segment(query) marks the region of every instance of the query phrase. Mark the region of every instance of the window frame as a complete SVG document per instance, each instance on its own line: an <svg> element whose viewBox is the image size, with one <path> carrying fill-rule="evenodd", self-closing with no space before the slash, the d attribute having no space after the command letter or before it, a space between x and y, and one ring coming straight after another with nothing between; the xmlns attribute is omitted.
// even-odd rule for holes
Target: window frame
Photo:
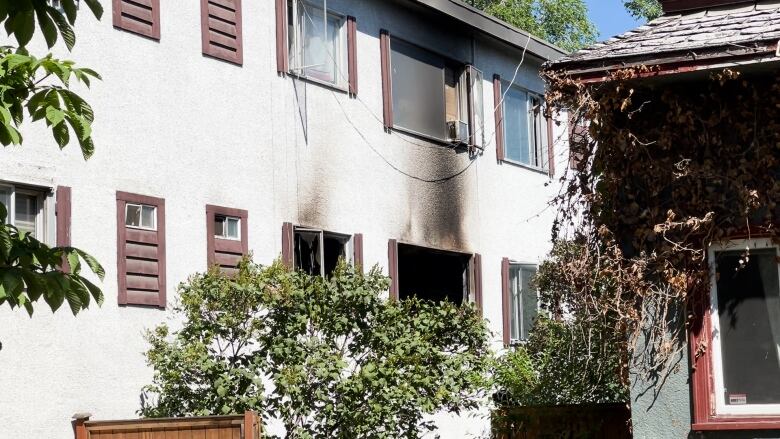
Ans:
<svg viewBox="0 0 780 439"><path fill-rule="evenodd" d="M310 14L306 14L306 8L321 9L306 0L285 0L287 4L288 15L287 22L287 39L285 49L288 53L288 74L295 77L343 92L349 92L349 41L347 29L348 15L328 9L328 18L334 18L338 20L338 40L336 45L339 50L338 54L332 54L326 50L328 57L336 63L333 82L320 78L315 75L309 75L305 74L306 66L295 66L294 63L302 62L305 58L303 42L303 30L300 23L299 13L298 2L307 4L301 13L308 15L309 20L315 20ZM288 22L290 17L293 17L292 23Z"/></svg>
<svg viewBox="0 0 780 439"><path fill-rule="evenodd" d="M688 339L691 368L692 420L691 430L695 431L756 430L780 429L780 409L773 413L725 413L719 411L718 392L723 388L718 386L718 363L721 362L719 342L715 341L714 332L717 327L718 312L717 305L717 276L715 255L719 252L749 248L774 248L780 255L780 243L772 242L771 237L747 237L742 239L735 238L721 243L715 243L709 246L707 251L710 286L706 296L694 301L691 310L697 318L689 329ZM700 345L706 346L703 350L698 349Z"/></svg>
<svg viewBox="0 0 780 439"><path fill-rule="evenodd" d="M538 264L509 261L509 293L510 297L509 306L509 329L510 327L509 342L510 345L519 345L527 342L530 334L523 334L525 325L524 316L524 295L522 290L518 293L519 302L519 306L517 310L512 309L513 285L511 281L512 270L516 268L519 272L518 282L522 283L522 278L524 271L532 270L532 276L538 272ZM512 330L512 318L518 319L518 325L519 337L513 337ZM537 291L535 308L537 316L539 312L539 296Z"/></svg>
<svg viewBox="0 0 780 439"><path fill-rule="evenodd" d="M354 241L355 235L346 234L344 233L332 232L322 229L303 226L293 226L292 231L292 249L293 253L292 262L292 269L297 270L301 268L297 266L295 259L295 237L298 232L317 234L319 242L319 250L321 263L319 276L325 277L325 266L324 262L325 258L324 251L324 244L325 236L340 238L347 238L346 242L344 246L344 250L346 257L346 262L350 263L354 263L355 259L354 251L355 249L355 245Z"/></svg>
<svg viewBox="0 0 780 439"><path fill-rule="evenodd" d="M48 218L50 209L48 205L48 199L52 189L3 181L0 181L0 187L10 189L10 205L6 206L7 212L6 224L12 225L16 227L15 221L16 211L16 193L35 196L38 207L35 219L35 231L34 236L38 241L46 243L51 243L52 234L49 230L49 225L50 219Z"/></svg>
<svg viewBox="0 0 780 439"><path fill-rule="evenodd" d="M219 213L216 213L214 218L215 226L216 231L216 222L220 219L222 219L223 227L223 235L217 235L215 231L213 238L234 241L241 241L242 239L241 227L243 222L241 217L237 216ZM237 236L234 237L228 236L227 232L228 228L227 225L229 220L236 220L238 224L237 229Z"/></svg>
<svg viewBox="0 0 780 439"><path fill-rule="evenodd" d="M158 224L157 217L157 206L149 204L132 202L125 202L125 211L124 215L125 221L125 226L129 228L151 231L157 231ZM141 216L138 221L140 222L138 226L127 224L128 215L127 213L129 206L138 206L141 210ZM149 207L153 208L153 219L154 225L151 227L146 227L142 225L143 219L143 207Z"/></svg>
<svg viewBox="0 0 780 439"><path fill-rule="evenodd" d="M459 146L468 145L484 147L484 141L479 145L475 140L475 128L471 124L472 115L476 113L476 104L482 105L481 113L484 133L484 84L480 86L483 96L479 104L474 95L474 87L470 83L469 73L470 69L479 72L482 79L485 75L471 63L461 61L429 47L398 36L388 34L386 38L388 42L387 53L387 78L389 90L384 94L383 98L388 101L387 106L390 113L391 124L390 128L413 136L440 144L450 146L454 145ZM466 123L466 142L451 139L441 138L398 125L393 100L396 87L393 83L392 67L393 41L398 41L442 60L445 69L452 68L456 83L454 88L457 94L458 122ZM445 130L448 122L446 118L446 92L443 91L444 108ZM446 78L443 72L442 81L445 86ZM466 114L462 114L465 110Z"/></svg>
<svg viewBox="0 0 780 439"><path fill-rule="evenodd" d="M501 106L503 121L501 125L502 135L502 139L504 143L504 155L501 161L546 174L550 172L552 158L549 155L549 131L544 113L544 98L543 94L518 84L512 83L501 80L502 97ZM540 134L538 144L536 144L536 136L532 136L533 132L529 129L528 136L529 140L528 149L530 158L532 153L539 157L540 166L509 158L509 151L507 138L507 132L509 128L509 119L505 116L508 114L507 109L507 101L506 97L514 89L524 93L528 96L540 100L538 115L534 115L533 120L533 131L538 130ZM532 149L531 140L532 137L534 144ZM527 124L531 129L531 123Z"/></svg>

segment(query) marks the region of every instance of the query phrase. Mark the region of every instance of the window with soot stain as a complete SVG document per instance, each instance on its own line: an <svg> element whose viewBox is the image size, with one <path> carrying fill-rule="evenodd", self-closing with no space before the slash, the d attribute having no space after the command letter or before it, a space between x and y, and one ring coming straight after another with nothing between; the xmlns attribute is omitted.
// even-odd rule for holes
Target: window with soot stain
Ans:
<svg viewBox="0 0 780 439"><path fill-rule="evenodd" d="M336 268L339 258L349 260L349 254L348 249L351 239L350 235L345 235L304 228L296 228L294 234L294 267L312 275L330 276Z"/></svg>
<svg viewBox="0 0 780 439"><path fill-rule="evenodd" d="M469 298L469 265L472 255L437 250L405 244L398 244L398 261L399 299L415 296L422 299L438 302L446 300L458 304L463 304Z"/></svg>

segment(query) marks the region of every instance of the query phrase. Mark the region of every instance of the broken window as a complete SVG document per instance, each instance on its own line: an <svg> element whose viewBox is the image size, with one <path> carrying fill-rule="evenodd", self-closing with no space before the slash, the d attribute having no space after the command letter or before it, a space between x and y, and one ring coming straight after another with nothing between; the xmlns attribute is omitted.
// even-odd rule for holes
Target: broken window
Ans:
<svg viewBox="0 0 780 439"><path fill-rule="evenodd" d="M398 297L402 299L412 297L439 302L447 300L456 304L462 304L469 301L472 296L472 291L471 267L472 255L432 249L423 247L405 244L397 244L398 269Z"/></svg>
<svg viewBox="0 0 780 439"><path fill-rule="evenodd" d="M340 258L350 261L351 236L347 235L300 227L296 227L294 231L294 267L311 275L330 276L335 269Z"/></svg>
<svg viewBox="0 0 780 439"><path fill-rule="evenodd" d="M780 414L780 274L778 268L780 257L777 246L769 240L745 240L732 243L729 247L710 250L710 259L714 269L711 297L713 355L712 362L714 371L716 414L733 415Z"/></svg>

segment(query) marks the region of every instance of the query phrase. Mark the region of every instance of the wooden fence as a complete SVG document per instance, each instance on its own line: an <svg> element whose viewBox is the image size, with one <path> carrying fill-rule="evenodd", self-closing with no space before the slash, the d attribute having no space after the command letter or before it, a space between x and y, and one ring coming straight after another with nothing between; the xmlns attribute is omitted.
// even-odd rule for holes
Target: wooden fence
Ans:
<svg viewBox="0 0 780 439"><path fill-rule="evenodd" d="M590 405L555 406L540 406L514 407L497 410L493 416L493 427L494 437L500 439L631 439L630 410L626 404L596 404Z"/></svg>
<svg viewBox="0 0 780 439"><path fill-rule="evenodd" d="M74 415L74 425L75 439L260 439L262 436L260 419L255 412L249 411L242 415L180 418L146 419L107 421L89 421L89 415Z"/></svg>

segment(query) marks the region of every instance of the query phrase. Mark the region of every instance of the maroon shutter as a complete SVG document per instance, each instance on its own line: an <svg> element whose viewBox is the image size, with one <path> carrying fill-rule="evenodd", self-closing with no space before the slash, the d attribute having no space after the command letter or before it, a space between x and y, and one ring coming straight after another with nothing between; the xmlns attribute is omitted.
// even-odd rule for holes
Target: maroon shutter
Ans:
<svg viewBox="0 0 780 439"><path fill-rule="evenodd" d="M510 308L511 304L510 301L509 258L503 258L501 265L501 276L502 298L502 315L503 337L503 342L505 346L510 346Z"/></svg>
<svg viewBox="0 0 780 439"><path fill-rule="evenodd" d="M244 255L248 255L248 212L244 210L211 205L206 205L207 232L207 261L209 267L218 265L223 272L232 275L236 273L238 264ZM221 239L215 236L215 219L217 215L222 215L239 218L241 227L240 234L240 240Z"/></svg>
<svg viewBox="0 0 780 439"><path fill-rule="evenodd" d="M358 92L357 56L356 39L356 32L357 28L356 23L356 18L352 16L347 16L347 38L348 60L348 69L349 91L351 95L356 96Z"/></svg>
<svg viewBox="0 0 780 439"><path fill-rule="evenodd" d="M474 298L475 304L478 310L482 313L483 311L483 303L482 280L482 266L481 255L477 253L473 256L472 260L473 268L472 273L474 281Z"/></svg>
<svg viewBox="0 0 780 439"><path fill-rule="evenodd" d="M55 214L56 218L56 247L71 247L71 188L66 186L58 186L56 190ZM63 272L70 273L70 267L65 257L63 257L61 268Z"/></svg>
<svg viewBox="0 0 780 439"><path fill-rule="evenodd" d="M493 78L494 106L495 132L496 148L497 160L501 161L505 159L504 131L503 122L503 113L502 90L500 75L495 74Z"/></svg>
<svg viewBox="0 0 780 439"><path fill-rule="evenodd" d="M364 262L363 257L363 234L359 233L353 234L353 264L357 272L364 272L363 267Z"/></svg>
<svg viewBox="0 0 780 439"><path fill-rule="evenodd" d="M276 48L277 72L281 74L286 74L289 70L288 37L288 0L276 0L276 6L275 10L276 14Z"/></svg>
<svg viewBox="0 0 780 439"><path fill-rule="evenodd" d="M160 0L113 0L113 23L114 27L128 31L157 40L160 40Z"/></svg>
<svg viewBox="0 0 780 439"><path fill-rule="evenodd" d="M554 131L553 120L552 116L546 118L547 122L548 154L548 171L550 177L554 177L555 173L555 167L554 136Z"/></svg>
<svg viewBox="0 0 780 439"><path fill-rule="evenodd" d="M391 129L393 125L392 90L391 71L390 42L390 35L388 30L380 30L380 47L383 103L383 111L384 125L386 129Z"/></svg>
<svg viewBox="0 0 780 439"><path fill-rule="evenodd" d="M292 223L286 222L282 225L282 263L290 269L294 269L294 244L293 227Z"/></svg>
<svg viewBox="0 0 780 439"><path fill-rule="evenodd" d="M391 238L388 243L388 275L391 281L389 295L390 299L395 300L399 299L398 258L398 251L397 240Z"/></svg>
<svg viewBox="0 0 780 439"><path fill-rule="evenodd" d="M163 199L121 192L117 192L117 230L118 240L117 253L118 275L118 304L123 305L146 305L166 308L166 286L165 205ZM130 228L125 225L125 207L127 203L134 203L155 206L157 210L157 231Z"/></svg>
<svg viewBox="0 0 780 439"><path fill-rule="evenodd" d="M241 65L243 62L241 0L201 0L201 16L202 50L204 55Z"/></svg>

